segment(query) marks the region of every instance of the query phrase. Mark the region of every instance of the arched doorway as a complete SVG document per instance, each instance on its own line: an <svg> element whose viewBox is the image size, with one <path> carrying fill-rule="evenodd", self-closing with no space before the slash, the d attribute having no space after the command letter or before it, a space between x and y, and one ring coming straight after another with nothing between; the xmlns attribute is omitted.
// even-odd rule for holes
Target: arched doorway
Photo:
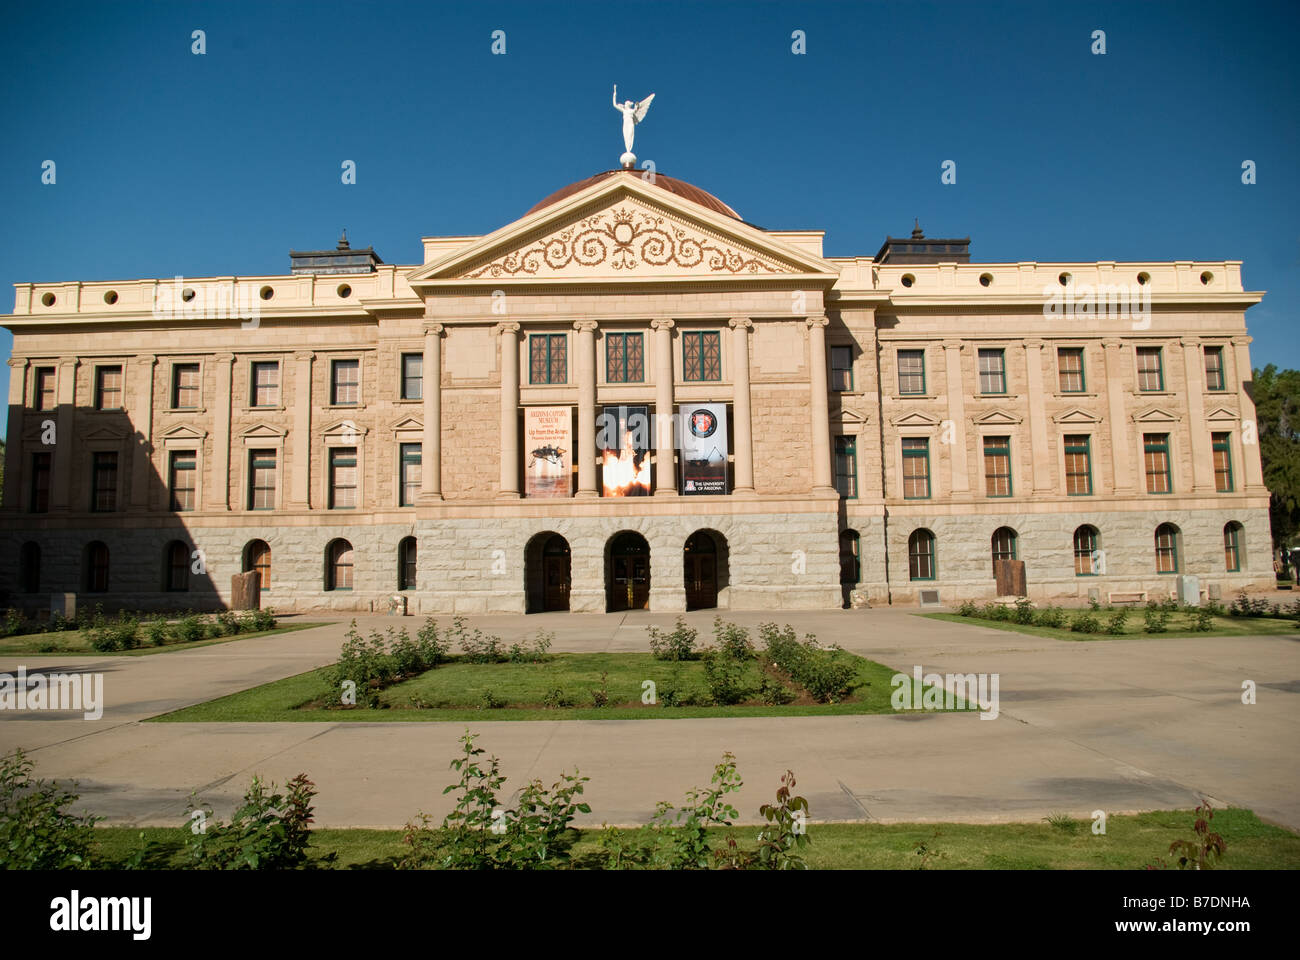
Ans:
<svg viewBox="0 0 1300 960"><path fill-rule="evenodd" d="M607 610L612 612L633 609L647 609L650 584L650 548L644 537L634 532L622 532L609 541L606 585L607 589Z"/></svg>
<svg viewBox="0 0 1300 960"><path fill-rule="evenodd" d="M526 579L526 610L530 613L554 611L568 611L570 607L571 573L571 552L567 540L561 535L547 532L536 535L528 543L525 553Z"/></svg>
<svg viewBox="0 0 1300 960"><path fill-rule="evenodd" d="M718 547L712 536L704 531L697 531L686 542L684 548L684 566L686 610L716 608L718 598Z"/></svg>

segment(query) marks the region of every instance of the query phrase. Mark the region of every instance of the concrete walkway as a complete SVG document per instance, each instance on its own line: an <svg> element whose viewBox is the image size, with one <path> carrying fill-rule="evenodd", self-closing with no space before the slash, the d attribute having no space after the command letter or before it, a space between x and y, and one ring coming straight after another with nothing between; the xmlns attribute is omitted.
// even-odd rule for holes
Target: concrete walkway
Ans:
<svg viewBox="0 0 1300 960"><path fill-rule="evenodd" d="M534 776L548 783L576 765L588 777L589 825L645 823L659 799L680 802L686 788L707 785L714 765L726 749L736 754L745 785L736 804L748 823L774 794L782 771L793 768L814 820L1028 822L1058 811L1080 816L1193 806L1205 795L1218 805L1248 806L1267 819L1300 830L1300 630L1277 637L1060 641L926 619L898 610L729 614L747 626L774 619L905 672L920 664L930 673L1000 673L1001 716L991 722L970 714L629 721L473 722L481 746L500 757L512 791ZM144 657L56 656L0 657L0 671L102 671L107 708L98 722L56 713L0 713L0 752L22 745L37 759L37 776L79 779L83 805L117 825L181 824L191 790L226 817L256 771L281 783L303 770L318 784L318 826L399 827L421 810L440 818L453 803L442 792L464 723L141 723L145 718L324 665L336 659L348 620L289 634ZM541 628L555 631L557 651L646 650L645 624L671 625L671 614L476 616L469 624L513 642ZM362 628L400 623L414 631L420 620L358 616ZM1258 684L1257 705L1241 704L1241 683L1248 678ZM707 636L712 611L686 615Z"/></svg>

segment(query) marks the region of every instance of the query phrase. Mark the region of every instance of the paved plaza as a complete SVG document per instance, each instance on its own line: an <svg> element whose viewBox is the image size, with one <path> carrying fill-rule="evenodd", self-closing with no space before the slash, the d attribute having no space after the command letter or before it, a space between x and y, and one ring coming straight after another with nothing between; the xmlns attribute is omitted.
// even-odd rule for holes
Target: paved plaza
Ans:
<svg viewBox="0 0 1300 960"><path fill-rule="evenodd" d="M918 617L895 608L886 610L727 614L748 627L773 619L904 672L999 673L1001 704L998 720L982 720L975 714L601 721L473 721L480 745L501 758L509 791L536 777L549 784L575 765L588 777L589 825L644 823L660 799L680 802L688 787L705 784L723 751L735 753L745 785L736 804L748 822L773 795L782 771L794 769L815 821L1031 821L1059 811L1081 816L1194 806L1202 796L1220 805L1247 806L1268 820L1300 830L1300 762L1300 633L1282 623L1277 637L1064 641ZM147 718L335 661L349 620L307 630L143 657L63 656L0 657L0 671L102 671L106 709L97 722L57 713L6 713L0 721L0 751L22 746L37 760L37 776L78 779L83 804L117 826L181 824L191 791L227 816L255 772L282 782L303 770L318 784L317 825L323 827L400 827L420 810L440 818L453 803L441 790L455 778L448 767L467 724L447 722L145 723ZM671 626L673 615L638 613L471 617L470 624L512 642L543 628L555 632L555 652L647 650L645 625ZM358 616L361 629L400 623L415 631L418 619ZM715 612L702 611L685 618L707 636ZM1257 704L1241 704L1243 680L1257 683Z"/></svg>

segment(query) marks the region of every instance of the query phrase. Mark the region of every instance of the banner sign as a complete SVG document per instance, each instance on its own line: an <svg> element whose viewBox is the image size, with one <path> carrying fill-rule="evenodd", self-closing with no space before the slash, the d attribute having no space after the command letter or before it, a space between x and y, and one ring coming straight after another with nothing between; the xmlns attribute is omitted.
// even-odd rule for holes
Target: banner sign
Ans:
<svg viewBox="0 0 1300 960"><path fill-rule="evenodd" d="M606 406L599 419L596 446L602 470L602 495L606 497L645 496L651 494L650 437L649 407L645 406Z"/></svg>
<svg viewBox="0 0 1300 960"><path fill-rule="evenodd" d="M681 448L681 494L686 495L708 494L713 495L727 495L727 417L725 404L701 403L679 406Z"/></svg>
<svg viewBox="0 0 1300 960"><path fill-rule="evenodd" d="M566 498L571 496L572 439L571 434L571 406L554 407L525 407L524 427L525 475L525 496L541 498Z"/></svg>

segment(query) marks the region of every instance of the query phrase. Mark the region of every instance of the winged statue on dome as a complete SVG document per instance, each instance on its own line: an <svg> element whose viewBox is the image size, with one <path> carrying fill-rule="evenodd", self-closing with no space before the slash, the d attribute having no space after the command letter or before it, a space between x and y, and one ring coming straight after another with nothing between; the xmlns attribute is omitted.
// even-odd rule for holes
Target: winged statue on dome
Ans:
<svg viewBox="0 0 1300 960"><path fill-rule="evenodd" d="M615 83L613 93L613 107L623 115L623 126L622 130L625 147L625 152L619 160L625 169L631 169L635 164L636 158L632 151L635 126L644 119L654 98L654 92L639 102L627 100L620 104L617 97L617 87Z"/></svg>

